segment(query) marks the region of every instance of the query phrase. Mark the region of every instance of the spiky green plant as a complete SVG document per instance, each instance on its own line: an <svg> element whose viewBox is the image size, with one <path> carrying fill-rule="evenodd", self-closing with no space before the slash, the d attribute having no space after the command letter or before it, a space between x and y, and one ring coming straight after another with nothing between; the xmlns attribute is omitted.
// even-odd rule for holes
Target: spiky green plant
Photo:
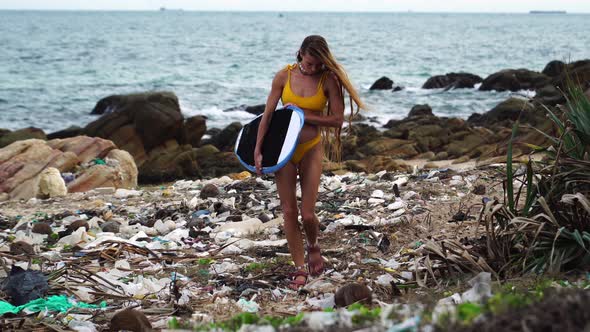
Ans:
<svg viewBox="0 0 590 332"><path fill-rule="evenodd" d="M505 190L505 203L492 202L484 209L483 219L486 223L489 258L498 261L497 267L503 272L515 268L538 272L557 271L590 265L590 102L580 86L570 82L566 95L567 103L560 114L545 107L557 130L557 138L544 133L553 142L552 146L545 149L547 159L543 162L536 164L529 160L525 172L517 176L513 170L512 157L512 144L517 133L518 121L514 126L507 154L507 178ZM517 179L523 184L516 191L513 184ZM524 199L520 199L523 188L527 190Z"/></svg>

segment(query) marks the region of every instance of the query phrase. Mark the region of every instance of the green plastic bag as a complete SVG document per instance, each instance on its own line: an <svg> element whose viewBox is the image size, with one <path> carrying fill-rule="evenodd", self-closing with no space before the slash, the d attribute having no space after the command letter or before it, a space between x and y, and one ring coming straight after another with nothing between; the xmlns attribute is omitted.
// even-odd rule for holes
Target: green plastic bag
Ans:
<svg viewBox="0 0 590 332"><path fill-rule="evenodd" d="M97 309L98 308L106 308L106 302L104 301L98 305L86 304L88 303L74 301L68 298L64 295L54 295L45 299L43 298L37 299L20 306L16 306L4 301L0 301L0 316L1 316L7 313L11 313L16 314L23 310L30 312L38 312L43 310L65 312L72 307Z"/></svg>

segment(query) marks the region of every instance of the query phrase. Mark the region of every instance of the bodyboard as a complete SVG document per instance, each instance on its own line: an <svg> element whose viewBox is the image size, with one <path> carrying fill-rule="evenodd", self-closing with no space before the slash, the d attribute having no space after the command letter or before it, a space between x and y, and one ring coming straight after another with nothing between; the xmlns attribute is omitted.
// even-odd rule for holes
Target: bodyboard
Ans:
<svg viewBox="0 0 590 332"><path fill-rule="evenodd" d="M262 151L262 173L271 173L275 172L284 166L291 158L295 150L298 143L299 135L304 124L304 114L301 109L293 105L287 107L275 110L273 114L263 142ZM254 151L256 144L258 129L262 117L262 113L243 127L238 135L235 146L235 154L242 165L251 172L256 172L254 157Z"/></svg>

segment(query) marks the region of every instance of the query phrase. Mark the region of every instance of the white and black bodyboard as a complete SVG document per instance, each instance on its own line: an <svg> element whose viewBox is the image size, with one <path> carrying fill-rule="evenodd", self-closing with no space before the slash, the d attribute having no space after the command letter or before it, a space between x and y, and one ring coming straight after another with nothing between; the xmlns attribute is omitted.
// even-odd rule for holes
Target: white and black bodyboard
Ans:
<svg viewBox="0 0 590 332"><path fill-rule="evenodd" d="M295 150L298 143L299 135L304 124L304 114L301 109L293 105L289 105L274 112L263 142L262 151L262 173L271 173L275 172L284 166L291 158ZM244 126L238 135L235 146L235 153L242 165L251 172L256 172L254 157L254 151L256 144L258 129L262 117L262 113L249 123Z"/></svg>

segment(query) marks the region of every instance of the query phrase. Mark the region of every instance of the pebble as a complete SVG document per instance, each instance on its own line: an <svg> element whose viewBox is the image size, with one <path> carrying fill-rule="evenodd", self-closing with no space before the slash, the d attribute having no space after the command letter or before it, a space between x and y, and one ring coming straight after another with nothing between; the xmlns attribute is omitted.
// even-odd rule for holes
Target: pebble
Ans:
<svg viewBox="0 0 590 332"><path fill-rule="evenodd" d="M10 253L13 255L34 255L35 253L33 246L26 242L22 241L16 241L18 242L11 243L10 246Z"/></svg>
<svg viewBox="0 0 590 332"><path fill-rule="evenodd" d="M148 331L152 329L152 325L145 315L140 311L133 309L126 308L118 312L113 316L111 320L110 327L111 331L126 331L141 332Z"/></svg>
<svg viewBox="0 0 590 332"><path fill-rule="evenodd" d="M352 283L339 288L335 294L334 300L336 308L346 307L354 303L361 303L367 305L371 305L372 301L372 292L367 286L356 283Z"/></svg>
<svg viewBox="0 0 590 332"><path fill-rule="evenodd" d="M120 225L118 222L112 221L108 221L110 222L106 222L101 225L101 228L103 232L111 232L117 234L119 233L120 229Z"/></svg>
<svg viewBox="0 0 590 332"><path fill-rule="evenodd" d="M220 193L219 189L214 185L212 184L206 184L201 190L200 194L200 198L205 199L211 197L217 197Z"/></svg>
<svg viewBox="0 0 590 332"><path fill-rule="evenodd" d="M33 224L31 231L34 233L39 234L44 234L49 235L53 233L51 226L47 223L43 222L38 222Z"/></svg>

